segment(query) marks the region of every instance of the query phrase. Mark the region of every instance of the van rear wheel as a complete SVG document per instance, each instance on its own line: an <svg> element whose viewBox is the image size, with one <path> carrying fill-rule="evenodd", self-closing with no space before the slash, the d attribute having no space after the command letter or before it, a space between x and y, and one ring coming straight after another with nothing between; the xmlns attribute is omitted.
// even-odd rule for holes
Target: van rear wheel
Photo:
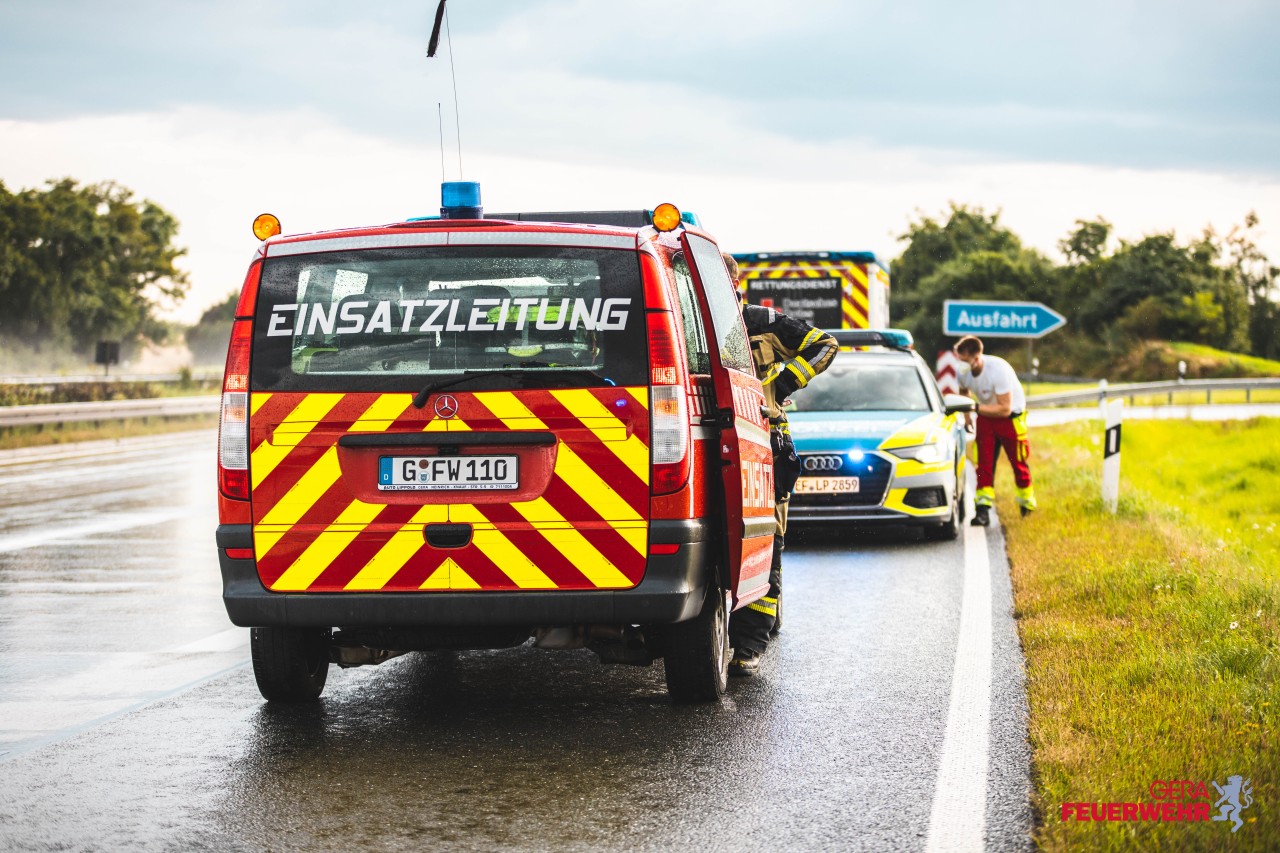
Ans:
<svg viewBox="0 0 1280 853"><path fill-rule="evenodd" d="M664 664L667 687L674 701L684 703L717 701L727 689L729 650L728 630L729 612L725 596L716 582L712 581L708 585L701 612L694 619L670 625L666 630Z"/></svg>
<svg viewBox="0 0 1280 853"><path fill-rule="evenodd" d="M254 673L261 695L268 701L287 703L311 702L318 699L326 683L329 663L330 628L251 628L251 654Z"/></svg>

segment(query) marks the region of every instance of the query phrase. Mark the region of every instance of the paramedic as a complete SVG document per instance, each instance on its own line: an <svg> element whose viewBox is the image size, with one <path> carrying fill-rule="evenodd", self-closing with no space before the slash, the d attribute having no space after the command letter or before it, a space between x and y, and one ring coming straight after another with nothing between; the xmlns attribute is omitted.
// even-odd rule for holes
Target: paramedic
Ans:
<svg viewBox="0 0 1280 853"><path fill-rule="evenodd" d="M1028 462L1030 451L1027 435L1025 394L1013 368L1001 357L984 354L982 341L978 337L970 335L960 339L953 347L957 357L970 368L960 371L959 382L962 390L976 397L977 490L975 497L975 515L971 523L975 526L987 526L990 522L990 511L994 504L994 473L999 451L1003 448L1013 468L1016 488L1016 500L1024 517L1037 508ZM971 414L966 413L966 426L970 425Z"/></svg>

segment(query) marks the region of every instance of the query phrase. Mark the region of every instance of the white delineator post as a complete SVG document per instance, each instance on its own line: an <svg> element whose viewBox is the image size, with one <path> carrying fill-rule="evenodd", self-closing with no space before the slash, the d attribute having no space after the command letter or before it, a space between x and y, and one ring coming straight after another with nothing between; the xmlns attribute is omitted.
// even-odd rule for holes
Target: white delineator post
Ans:
<svg viewBox="0 0 1280 853"><path fill-rule="evenodd" d="M1117 511L1120 467L1121 428L1123 419L1124 398L1102 400L1101 405L1105 426L1103 450L1102 499L1105 508L1113 514Z"/></svg>

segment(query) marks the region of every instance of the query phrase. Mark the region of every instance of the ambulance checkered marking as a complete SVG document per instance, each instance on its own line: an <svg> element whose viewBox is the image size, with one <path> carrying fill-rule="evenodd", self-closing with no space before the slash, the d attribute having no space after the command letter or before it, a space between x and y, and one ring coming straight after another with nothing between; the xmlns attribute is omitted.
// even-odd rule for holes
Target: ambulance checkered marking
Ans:
<svg viewBox="0 0 1280 853"><path fill-rule="evenodd" d="M459 416L446 421L412 406L410 394L254 394L255 415L251 423L252 465L262 464L254 491L255 545L261 580L270 590L298 592L630 588L644 576L648 534L648 388L605 388L459 394ZM520 503L414 505L365 503L353 497L342 476L336 439L348 432L472 431L551 429L560 437L550 483L540 498ZM446 551L426 545L423 525L446 522L472 524L471 544Z"/></svg>
<svg viewBox="0 0 1280 853"><path fill-rule="evenodd" d="M742 276L744 283L751 278L766 278L773 279L806 277L811 278L834 277L842 279L847 283L842 290L842 307L843 328L867 328L869 324L869 285L866 271L863 267L847 263L816 260L788 260L779 262L747 263L742 264Z"/></svg>

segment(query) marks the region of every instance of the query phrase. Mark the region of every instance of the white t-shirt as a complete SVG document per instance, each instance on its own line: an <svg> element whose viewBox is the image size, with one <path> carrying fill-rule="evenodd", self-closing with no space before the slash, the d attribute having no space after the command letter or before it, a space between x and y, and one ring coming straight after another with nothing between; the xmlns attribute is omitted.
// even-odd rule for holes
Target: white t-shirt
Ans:
<svg viewBox="0 0 1280 853"><path fill-rule="evenodd" d="M1011 393L1011 414L1022 413L1026 408L1025 395L1014 370L1005 359L983 353L981 374L973 376L970 370L962 368L957 377L961 388L971 390L981 405L993 405L997 403L997 395Z"/></svg>

